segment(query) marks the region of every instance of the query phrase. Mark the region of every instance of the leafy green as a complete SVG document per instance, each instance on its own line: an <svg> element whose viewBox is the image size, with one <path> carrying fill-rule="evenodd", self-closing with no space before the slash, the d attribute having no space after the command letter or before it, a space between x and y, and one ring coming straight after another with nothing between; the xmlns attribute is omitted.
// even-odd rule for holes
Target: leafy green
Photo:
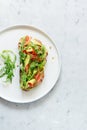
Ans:
<svg viewBox="0 0 87 130"><path fill-rule="evenodd" d="M30 65L30 69L32 70L38 67L38 63L35 61L33 61Z"/></svg>
<svg viewBox="0 0 87 130"><path fill-rule="evenodd" d="M19 52L20 58L20 62L24 64L24 59L25 61L26 54L21 51Z"/></svg>
<svg viewBox="0 0 87 130"><path fill-rule="evenodd" d="M21 77L21 81L24 86L26 85L27 77L26 73L24 72Z"/></svg>
<svg viewBox="0 0 87 130"><path fill-rule="evenodd" d="M4 76L6 76L6 82L12 82L12 79L14 75L13 69L14 71L15 68L16 56L12 51L8 50L3 50L1 54L0 55L0 56L2 59L4 63L4 65L0 70L0 78ZM11 56L11 55L13 55L13 60Z"/></svg>

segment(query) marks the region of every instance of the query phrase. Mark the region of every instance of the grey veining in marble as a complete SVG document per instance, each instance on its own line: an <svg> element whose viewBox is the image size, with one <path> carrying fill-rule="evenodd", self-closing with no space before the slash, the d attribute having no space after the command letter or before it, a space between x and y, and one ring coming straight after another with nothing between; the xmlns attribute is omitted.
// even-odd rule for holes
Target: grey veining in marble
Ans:
<svg viewBox="0 0 87 130"><path fill-rule="evenodd" d="M0 0L0 30L11 25L22 24L33 25L40 28L51 36L54 40L56 45L59 49L61 53L62 61L62 72L59 80L52 91L47 95L43 98L35 102L28 104L16 104L8 102L0 98L0 130L87 130L87 0Z"/></svg>

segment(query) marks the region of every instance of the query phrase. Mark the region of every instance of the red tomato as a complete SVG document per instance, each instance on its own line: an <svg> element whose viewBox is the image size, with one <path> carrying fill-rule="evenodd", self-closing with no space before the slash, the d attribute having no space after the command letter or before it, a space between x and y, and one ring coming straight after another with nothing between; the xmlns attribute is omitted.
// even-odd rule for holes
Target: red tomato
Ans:
<svg viewBox="0 0 87 130"><path fill-rule="evenodd" d="M37 54L33 48L33 51L29 52L29 53L33 55L37 55Z"/></svg>
<svg viewBox="0 0 87 130"><path fill-rule="evenodd" d="M25 67L25 70L27 74L29 69L29 64L28 63Z"/></svg>
<svg viewBox="0 0 87 130"><path fill-rule="evenodd" d="M29 37L28 34L25 38L26 41L29 41Z"/></svg>
<svg viewBox="0 0 87 130"><path fill-rule="evenodd" d="M27 54L27 51L25 50L23 50L23 53Z"/></svg>
<svg viewBox="0 0 87 130"><path fill-rule="evenodd" d="M35 79L38 80L40 77L40 73L39 72L35 75Z"/></svg>
<svg viewBox="0 0 87 130"><path fill-rule="evenodd" d="M41 81L42 83L42 81L44 77L44 72L38 72L35 76L35 78L37 82L38 85Z"/></svg>
<svg viewBox="0 0 87 130"><path fill-rule="evenodd" d="M29 88L33 88L34 86L34 84L30 83L28 83L29 87Z"/></svg>

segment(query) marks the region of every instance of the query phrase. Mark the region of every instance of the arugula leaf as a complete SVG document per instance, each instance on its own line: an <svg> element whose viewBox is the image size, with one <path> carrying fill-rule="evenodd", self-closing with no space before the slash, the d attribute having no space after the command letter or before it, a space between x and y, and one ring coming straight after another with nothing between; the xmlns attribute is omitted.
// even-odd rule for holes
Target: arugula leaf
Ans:
<svg viewBox="0 0 87 130"><path fill-rule="evenodd" d="M12 82L12 79L14 75L14 72L13 72L15 68L16 56L11 50L3 50L1 54L0 55L1 58L3 59L4 65L0 70L0 78L4 76L6 76L6 82ZM13 55L13 59L12 60L11 53Z"/></svg>

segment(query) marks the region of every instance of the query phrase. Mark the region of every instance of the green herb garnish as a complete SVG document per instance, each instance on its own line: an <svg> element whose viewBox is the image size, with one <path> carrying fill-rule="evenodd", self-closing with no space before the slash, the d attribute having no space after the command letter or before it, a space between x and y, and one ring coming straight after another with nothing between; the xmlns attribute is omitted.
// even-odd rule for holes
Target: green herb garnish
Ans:
<svg viewBox="0 0 87 130"><path fill-rule="evenodd" d="M0 70L0 78L4 76L6 76L6 82L12 82L12 79L14 75L15 64L16 60L16 55L10 50L3 50L1 54L0 55L1 60L2 59L4 64L2 68Z"/></svg>

